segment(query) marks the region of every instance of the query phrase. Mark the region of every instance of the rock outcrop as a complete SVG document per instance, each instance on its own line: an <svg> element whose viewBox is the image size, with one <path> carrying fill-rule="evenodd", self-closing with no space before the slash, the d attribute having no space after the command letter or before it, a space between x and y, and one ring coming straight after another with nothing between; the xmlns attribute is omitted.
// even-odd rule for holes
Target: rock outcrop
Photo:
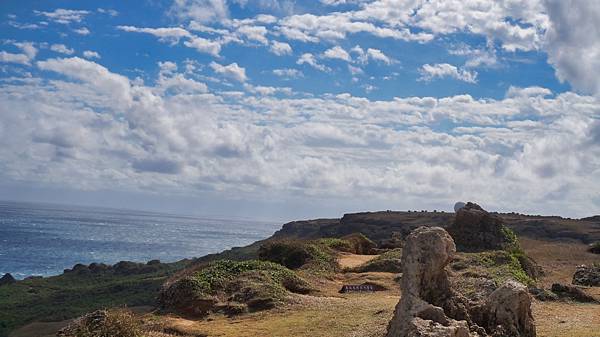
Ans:
<svg viewBox="0 0 600 337"><path fill-rule="evenodd" d="M458 210L453 224L447 229L454 240L458 251L471 252L476 252L488 250L503 250L508 249L515 244L516 239L513 233L504 224L504 222L500 216L488 212L475 203L469 202L466 205Z"/></svg>
<svg viewBox="0 0 600 337"><path fill-rule="evenodd" d="M6 273L1 279L0 277L0 286L16 283L16 280L10 273Z"/></svg>
<svg viewBox="0 0 600 337"><path fill-rule="evenodd" d="M478 303L471 302L452 288L447 266L453 259L456 248L451 236L444 229L437 227L420 227L412 232L407 238L402 259L402 295L388 328L387 337L473 337L477 336L512 337L536 337L535 327L530 307L531 298L525 286L515 281L510 281L492 292L486 299Z"/></svg>
<svg viewBox="0 0 600 337"><path fill-rule="evenodd" d="M574 272L572 283L577 285L590 286L600 286L600 266L588 266L582 265L577 267L575 274Z"/></svg>
<svg viewBox="0 0 600 337"><path fill-rule="evenodd" d="M558 298L563 299L571 300L584 303L600 303L597 299L592 296L587 294L581 289L575 286L561 284L559 283L553 283L551 289L552 292L557 295Z"/></svg>

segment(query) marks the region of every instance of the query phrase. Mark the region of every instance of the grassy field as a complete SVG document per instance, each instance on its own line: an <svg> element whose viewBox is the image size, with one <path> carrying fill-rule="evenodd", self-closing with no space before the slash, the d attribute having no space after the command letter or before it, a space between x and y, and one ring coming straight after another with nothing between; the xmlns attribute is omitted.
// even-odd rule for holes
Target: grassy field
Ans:
<svg viewBox="0 0 600 337"><path fill-rule="evenodd" d="M0 337L8 336L9 332L15 328L34 321L42 321L49 322L66 320L97 309L121 306L146 306L155 304L158 290L169 275L185 267L186 262L163 264L156 266L154 270L150 272L128 275L115 274L111 272L95 274L85 274L69 273L53 277L27 280L11 285L0 287Z"/></svg>

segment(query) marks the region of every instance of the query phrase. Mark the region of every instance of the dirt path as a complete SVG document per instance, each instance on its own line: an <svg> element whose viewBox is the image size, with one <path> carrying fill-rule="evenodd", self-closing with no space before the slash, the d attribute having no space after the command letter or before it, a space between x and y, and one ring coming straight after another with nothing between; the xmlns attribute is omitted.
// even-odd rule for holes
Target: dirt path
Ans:
<svg viewBox="0 0 600 337"><path fill-rule="evenodd" d="M353 268L365 263L379 256L380 255L362 255L350 254L346 253L339 256L338 260L338 264L343 268Z"/></svg>

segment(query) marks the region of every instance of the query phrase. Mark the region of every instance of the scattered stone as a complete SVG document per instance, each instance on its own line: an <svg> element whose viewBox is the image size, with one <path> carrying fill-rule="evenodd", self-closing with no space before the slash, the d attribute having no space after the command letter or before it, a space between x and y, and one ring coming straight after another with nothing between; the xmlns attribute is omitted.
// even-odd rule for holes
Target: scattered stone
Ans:
<svg viewBox="0 0 600 337"><path fill-rule="evenodd" d="M387 337L468 337L485 336L501 337L536 337L536 332L531 307L531 297L524 285L515 281L509 281L500 287L492 291L490 295L479 302L470 302L452 288L447 267L453 260L456 249L453 239L444 229L437 227L420 227L412 232L407 238L402 259L402 278L401 282L402 296L395 310L394 315L388 326Z"/></svg>
<svg viewBox="0 0 600 337"><path fill-rule="evenodd" d="M572 283L576 285L591 286L600 286L600 266L588 266L582 265L577 267L575 274L574 272Z"/></svg>
<svg viewBox="0 0 600 337"><path fill-rule="evenodd" d="M555 301L559 300L559 299L558 295L553 292L546 289L531 286L529 289L530 294L540 301Z"/></svg>
<svg viewBox="0 0 600 337"><path fill-rule="evenodd" d="M358 285L343 285L339 292L340 293L363 292L368 292L383 291L388 289L385 286L378 284L374 282L365 282L365 283Z"/></svg>
<svg viewBox="0 0 600 337"><path fill-rule="evenodd" d="M471 252L478 252L488 250L505 250L510 248L515 244L516 240L513 233L505 226L501 217L486 211L478 205L469 201L465 206L459 209L456 213L455 222L447 229L454 240L458 251Z"/></svg>
<svg viewBox="0 0 600 337"><path fill-rule="evenodd" d="M0 279L0 286L16 283L16 279L9 273L7 273L1 278Z"/></svg>
<svg viewBox="0 0 600 337"><path fill-rule="evenodd" d="M554 283L551 288L552 292L556 294L560 298L573 300L578 302L589 303L600 303L597 299L592 296L587 294L581 289L575 286L559 284L560 283Z"/></svg>

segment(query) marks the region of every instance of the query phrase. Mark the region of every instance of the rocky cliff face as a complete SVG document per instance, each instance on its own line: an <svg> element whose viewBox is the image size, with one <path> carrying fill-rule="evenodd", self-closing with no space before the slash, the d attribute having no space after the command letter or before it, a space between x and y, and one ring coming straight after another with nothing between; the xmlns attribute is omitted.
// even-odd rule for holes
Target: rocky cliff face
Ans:
<svg viewBox="0 0 600 337"><path fill-rule="evenodd" d="M387 337L411 337L415 336L456 337L494 336L513 337L534 337L536 333L530 306L531 298L525 286L517 282L510 281L492 292L488 297L479 302L469 301L452 288L447 267L453 259L456 249L453 239L444 229L437 227L419 227L407 237L402 260L402 268L403 274L401 283L402 297L396 308L393 319L389 322Z"/></svg>

